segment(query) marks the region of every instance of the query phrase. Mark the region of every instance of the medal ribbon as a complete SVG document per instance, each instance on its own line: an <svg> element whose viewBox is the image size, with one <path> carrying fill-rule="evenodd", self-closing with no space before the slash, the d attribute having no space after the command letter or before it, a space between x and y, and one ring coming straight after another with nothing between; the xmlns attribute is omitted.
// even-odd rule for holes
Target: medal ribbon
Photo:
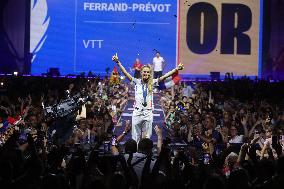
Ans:
<svg viewBox="0 0 284 189"><path fill-rule="evenodd" d="M142 87L143 94L144 104L146 104L147 92L147 84L143 84Z"/></svg>

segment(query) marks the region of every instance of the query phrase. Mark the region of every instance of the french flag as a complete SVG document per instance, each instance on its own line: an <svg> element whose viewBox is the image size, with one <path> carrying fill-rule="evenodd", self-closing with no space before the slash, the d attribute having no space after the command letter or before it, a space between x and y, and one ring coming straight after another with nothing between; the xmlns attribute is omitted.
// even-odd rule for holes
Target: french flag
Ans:
<svg viewBox="0 0 284 189"><path fill-rule="evenodd" d="M178 73L178 71L176 71L172 76L171 78L167 78L166 80L160 82L158 88L160 90L162 90L170 88L175 85L179 83L181 79Z"/></svg>

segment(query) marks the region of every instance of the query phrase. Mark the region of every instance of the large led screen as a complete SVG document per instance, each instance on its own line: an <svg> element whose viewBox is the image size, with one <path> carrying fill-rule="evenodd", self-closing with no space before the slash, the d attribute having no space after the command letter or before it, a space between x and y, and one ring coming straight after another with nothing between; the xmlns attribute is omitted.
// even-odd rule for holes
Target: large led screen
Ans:
<svg viewBox="0 0 284 189"><path fill-rule="evenodd" d="M133 64L135 59L139 57L143 64L151 64L156 52L159 51L166 61L166 70L172 69L176 65L177 53L177 20L178 0L154 0L150 1L142 0L126 0L122 1L116 0L111 1L101 0L32 0L31 4L30 51L32 55L32 74L40 74L45 73L51 68L59 68L61 75L86 73L90 71L94 73L104 75L107 68L113 69L114 64L110 58L117 52L122 62L129 71Z"/></svg>
<svg viewBox="0 0 284 189"><path fill-rule="evenodd" d="M259 75L261 69L262 43L262 0L190 0L186 1L180 1L179 45L179 55L180 59L185 65L185 70L181 73L194 76L199 75L210 75L210 72L219 72L223 75L228 72L233 73L240 76L244 75L251 76L255 76Z"/></svg>

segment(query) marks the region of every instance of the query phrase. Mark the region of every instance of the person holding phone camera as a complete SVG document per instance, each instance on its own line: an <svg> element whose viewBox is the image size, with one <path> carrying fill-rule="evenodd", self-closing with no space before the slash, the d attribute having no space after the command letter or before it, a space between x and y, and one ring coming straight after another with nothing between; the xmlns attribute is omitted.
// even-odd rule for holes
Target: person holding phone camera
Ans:
<svg viewBox="0 0 284 189"><path fill-rule="evenodd" d="M198 136L201 139L207 144L209 149L209 153L212 155L213 153L218 156L221 153L222 149L223 141L221 133L217 130L215 129L214 120L211 116L207 116L209 117L206 117L204 126L206 130L203 134L199 133Z"/></svg>
<svg viewBox="0 0 284 189"><path fill-rule="evenodd" d="M243 143L244 139L248 137L248 131L247 127L248 117L247 115L245 116L241 119L241 123L243 131L242 133L240 130L242 128L235 126L237 125L231 125L229 129L230 130L229 135L230 133L229 137L230 135L229 143L232 144L238 144Z"/></svg>

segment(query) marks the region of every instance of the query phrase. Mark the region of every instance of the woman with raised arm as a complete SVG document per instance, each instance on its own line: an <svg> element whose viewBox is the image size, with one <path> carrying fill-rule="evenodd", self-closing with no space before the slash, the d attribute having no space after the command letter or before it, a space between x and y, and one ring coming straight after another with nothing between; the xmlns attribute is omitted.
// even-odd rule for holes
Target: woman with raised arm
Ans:
<svg viewBox="0 0 284 189"><path fill-rule="evenodd" d="M130 81L134 83L135 87L135 96L134 109L132 117L132 138L138 143L142 137L150 138L152 134L153 112L154 108L153 103L153 87L158 85L158 83L162 81L171 76L179 70L183 70L183 65L179 64L176 68L162 76L156 79L153 79L152 70L149 65L144 65L141 69L141 79L138 79L131 76L122 65L118 58L117 54L112 57L112 61L116 62L119 67L123 73Z"/></svg>

